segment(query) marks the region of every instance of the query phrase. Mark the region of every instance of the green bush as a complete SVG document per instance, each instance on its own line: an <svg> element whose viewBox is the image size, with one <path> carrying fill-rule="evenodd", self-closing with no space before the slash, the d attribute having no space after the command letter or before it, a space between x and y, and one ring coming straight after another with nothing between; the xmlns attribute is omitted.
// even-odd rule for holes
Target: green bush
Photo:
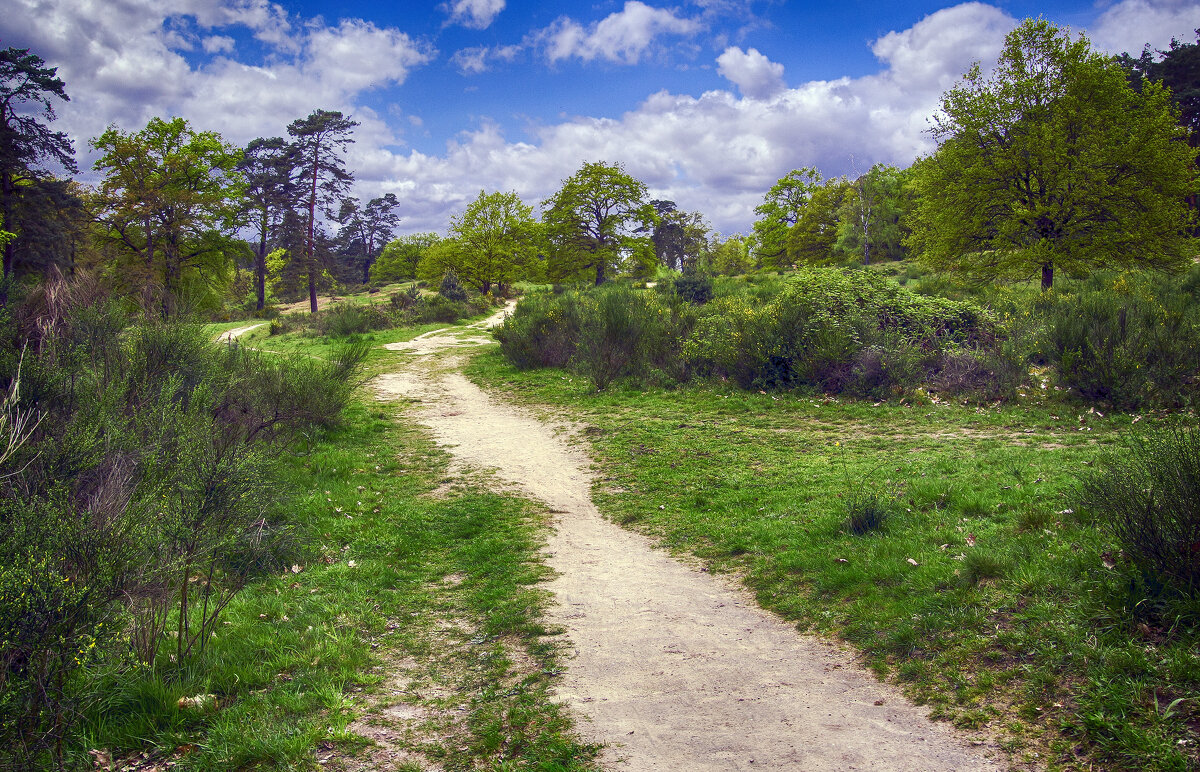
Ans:
<svg viewBox="0 0 1200 772"><path fill-rule="evenodd" d="M466 290L462 287L457 276L453 270L447 270L443 278L438 292L439 296L447 300L457 302L465 302L467 298Z"/></svg>
<svg viewBox="0 0 1200 772"><path fill-rule="evenodd" d="M1200 308L1191 295L1165 281L1153 282L1108 277L1100 288L1086 286L1072 294L1056 294L1043 302L1046 321L1042 348L1046 359L1057 366L1058 382L1086 399L1104 401L1123 408L1193 404L1200 389Z"/></svg>
<svg viewBox="0 0 1200 772"><path fill-rule="evenodd" d="M765 305L739 294L716 300L699 322L694 335L685 347L685 355L700 371L731 378L744 388L788 388L805 385L836 392L846 390L872 396L921 383L934 355L951 345L980 345L995 339L994 325L982 310L970 303L918 296L870 272L832 269L808 269L798 272L781 292Z"/></svg>
<svg viewBox="0 0 1200 772"><path fill-rule="evenodd" d="M698 305L702 305L712 299L714 290L713 280L710 276L694 271L685 271L683 275L675 279L673 283L676 294L685 301Z"/></svg>
<svg viewBox="0 0 1200 772"><path fill-rule="evenodd" d="M566 367L574 356L581 324L577 293L562 293L553 295L539 294L527 296L518 303L513 313L493 332L505 357L520 370L544 367Z"/></svg>
<svg viewBox="0 0 1200 772"><path fill-rule="evenodd" d="M516 366L523 369L548 366L567 366L591 379L598 389L605 388L618 378L657 379L667 382L681 382L688 378L689 370L681 355L681 346L695 321L695 311L687 304L649 291L633 289L623 284L613 283L583 291L567 291L557 295L537 295L522 300L513 313L495 332L503 353Z"/></svg>
<svg viewBox="0 0 1200 772"><path fill-rule="evenodd" d="M21 302L13 320L0 313L0 388L3 394L0 446L11 450L0 456L0 768L48 768L70 749L70 722L83 695L77 670L104 655L119 667L127 656L151 665L169 650L174 668L196 664L225 606L246 584L285 565L297 548L283 511L271 460L291 441L316 427L336 423L357 382L356 373L367 350L361 346L344 349L330 362L270 357L238 347L213 345L200 324L128 322L114 305L88 296L86 282L53 281Z"/></svg>
<svg viewBox="0 0 1200 772"><path fill-rule="evenodd" d="M1200 429L1177 427L1148 433L1131 440L1126 456L1113 461L1104 469L1084 479L1080 486L1081 504L1110 535L1135 572L1137 581L1154 596L1171 590L1193 597L1200 593Z"/></svg>

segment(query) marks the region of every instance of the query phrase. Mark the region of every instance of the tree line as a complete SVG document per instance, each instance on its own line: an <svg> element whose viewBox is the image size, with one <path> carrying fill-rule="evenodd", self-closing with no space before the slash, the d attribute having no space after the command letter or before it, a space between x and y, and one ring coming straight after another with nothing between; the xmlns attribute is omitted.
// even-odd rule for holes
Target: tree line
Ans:
<svg viewBox="0 0 1200 772"><path fill-rule="evenodd" d="M586 162L536 209L514 192L483 191L451 220L446 234L420 233L395 238L403 203L392 193L363 202L349 194L355 177L344 159L357 122L335 111L318 110L289 124L286 137L257 138L241 149L181 118L153 119L138 132L112 127L91 142L101 180L93 189L50 173L52 166L77 174L71 139L51 128L56 104L69 98L55 70L26 49L0 51L0 206L5 276L86 265L164 317L223 293L245 267L257 311L273 296L306 297L315 312L317 291L330 285L440 278L451 270L480 293L503 292L517 280L604 282L619 273L648 278L662 269L718 273L916 257L931 267L977 281L1038 278L1048 290L1057 272L1078 276L1098 267L1178 268L1192 256L1200 118L1196 72L1200 45L1173 42L1169 50L1110 58L1093 50L1086 38L1042 20L1028 20L1009 34L996 70L986 75L977 64L944 97L930 129L939 149L904 169L878 163L855 177L823 178L816 168L794 169L767 190L750 234L720 237L698 212L683 211L673 201L651 198L646 185L615 163Z"/></svg>

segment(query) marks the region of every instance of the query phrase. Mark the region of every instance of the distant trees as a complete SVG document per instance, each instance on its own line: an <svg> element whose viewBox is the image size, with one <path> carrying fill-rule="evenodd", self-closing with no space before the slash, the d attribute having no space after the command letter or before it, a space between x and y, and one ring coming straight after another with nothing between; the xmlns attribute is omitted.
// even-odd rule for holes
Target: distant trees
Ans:
<svg viewBox="0 0 1200 772"><path fill-rule="evenodd" d="M265 307L268 245L281 225L284 214L293 204L298 192L292 176L295 159L292 147L281 137L253 139L246 147L238 167L245 180L245 205L253 226L257 233L254 268L255 278L256 309L260 311Z"/></svg>
<svg viewBox="0 0 1200 772"><path fill-rule="evenodd" d="M361 207L358 198L343 199L338 219L342 226L342 240L350 246L352 252L358 253L362 262L362 283L369 283L371 267L385 246L391 239L400 219L397 209L400 203L392 192L373 199Z"/></svg>
<svg viewBox="0 0 1200 772"><path fill-rule="evenodd" d="M56 163L69 173L77 171L72 143L65 133L51 130L48 124L55 119L54 100L69 101L63 81L56 76L57 69L46 67L44 61L27 49L8 48L0 52L0 221L14 237L2 244L4 279L12 275L22 237L37 221L43 228L47 223L45 212L62 211L63 206L77 206L78 199L68 203L72 192L60 183L57 187L49 186L52 181L46 167L47 163Z"/></svg>
<svg viewBox="0 0 1200 772"><path fill-rule="evenodd" d="M318 208L328 217L334 217L334 207L339 205L353 180L353 175L346 169L343 155L347 146L353 142L350 132L359 124L336 111L316 110L307 117L293 121L288 127L288 134L292 137L298 175L304 187L303 199L306 210L306 224L307 234L303 258L307 275L310 309L314 314L317 310L317 277L321 271L316 249L317 243Z"/></svg>
<svg viewBox="0 0 1200 772"><path fill-rule="evenodd" d="M226 250L238 216L244 183L237 169L242 153L213 132L195 132L182 117L166 121L155 117L140 131L128 134L113 127L91 143L102 155L95 163L96 170L104 174L95 211L102 225L102 236L115 248L135 259L123 265L126 278L140 282L145 306L157 305L164 318L172 314L184 288L198 279L201 286L224 282L227 265Z"/></svg>
<svg viewBox="0 0 1200 772"><path fill-rule="evenodd" d="M425 252L439 242L442 238L436 233L424 232L399 237L387 243L380 255L371 267L369 277L373 282L386 283L414 279L417 275L417 267Z"/></svg>
<svg viewBox="0 0 1200 772"><path fill-rule="evenodd" d="M790 231L800 219L814 192L820 187L821 175L814 167L804 167L790 172L776 182L765 195L763 203L757 206L754 211L759 217L753 225L753 232L756 258L763 267L781 269L791 266L793 262L788 250L788 239Z"/></svg>
<svg viewBox="0 0 1200 772"><path fill-rule="evenodd" d="M671 270L682 270L686 267L694 267L702 252L707 246L708 228L700 214L695 212L685 212L678 209L674 201L666 200L651 200L650 205L655 215L651 238L657 262Z"/></svg>
<svg viewBox="0 0 1200 772"><path fill-rule="evenodd" d="M921 162L915 172L917 200L910 243L929 266L982 280L1024 276L1039 270L1043 289L1052 287L1056 268L1072 273L1108 266L1174 268L1189 259L1187 232L1191 217L1183 200L1194 191L1196 150L1187 144L1166 88L1149 81L1140 94L1131 89L1119 63L1092 50L1085 36L1075 37L1043 20L1028 20L1008 35L995 73L986 77L977 64L958 86L945 94L932 133L942 144L935 154Z"/></svg>
<svg viewBox="0 0 1200 772"><path fill-rule="evenodd" d="M579 171L564 181L561 189L543 203L543 220L553 253L553 273L562 278L587 270L594 271L596 285L604 284L609 269L617 263L623 250L630 247L637 231L652 226L653 214L647 203L647 190L645 184L625 172L619 165L595 162L584 164Z"/></svg>
<svg viewBox="0 0 1200 772"><path fill-rule="evenodd" d="M507 286L523 276L526 266L534 259L538 245L539 228L530 206L526 205L515 192L495 192L488 194L481 190L476 199L460 214L452 218L449 231L450 237L458 242L462 259L457 271L458 277L472 285L482 294L489 292L493 284Z"/></svg>
<svg viewBox="0 0 1200 772"><path fill-rule="evenodd" d="M877 163L867 172L846 186L839 210L839 220L836 247L839 252L846 255L860 254L862 265L869 265L873 255L894 260L902 256L902 242L906 233L904 225L910 204L903 172L895 167Z"/></svg>

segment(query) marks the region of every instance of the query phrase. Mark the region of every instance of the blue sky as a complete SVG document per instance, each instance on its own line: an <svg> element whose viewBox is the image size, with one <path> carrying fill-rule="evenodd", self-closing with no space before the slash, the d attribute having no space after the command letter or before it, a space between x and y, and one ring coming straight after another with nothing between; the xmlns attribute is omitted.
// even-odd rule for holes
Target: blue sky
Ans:
<svg viewBox="0 0 1200 772"><path fill-rule="evenodd" d="M91 164L87 141L110 124L136 131L152 116L183 116L199 129L214 129L234 143L283 133L289 122L318 108L343 110L361 122L349 160L360 197L395 192L402 202L403 231L444 230L449 218L482 190L514 190L535 205L586 160L618 162L649 185L653 194L703 214L723 234L748 230L765 189L790 169L812 165L828 176L862 171L876 161L904 165L933 148L923 129L940 96L975 60L990 66L1006 33L1025 16L1039 16L1088 34L1096 47L1113 53L1166 45L1172 36L1191 41L1200 22L1200 4L1183 0L932 2L799 3L782 0L598 0L586 4L528 0L449 0L438 2L212 0L5 0L9 10L0 16L0 45L30 47L61 72L73 101L59 108L59 125L74 136L83 169Z"/></svg>

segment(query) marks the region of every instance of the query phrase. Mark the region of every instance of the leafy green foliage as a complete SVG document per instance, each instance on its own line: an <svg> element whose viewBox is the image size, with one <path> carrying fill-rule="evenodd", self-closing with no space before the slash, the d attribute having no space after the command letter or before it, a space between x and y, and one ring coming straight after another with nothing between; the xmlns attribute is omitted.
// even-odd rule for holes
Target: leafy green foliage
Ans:
<svg viewBox="0 0 1200 772"><path fill-rule="evenodd" d="M103 659L147 667L159 667L167 652L178 668L202 658L224 608L252 581L281 569L296 548L273 481L273 461L288 442L317 427L334 425L357 383L355 374L365 350L349 351L329 362L307 359L269 359L240 348L212 346L199 327L175 322L131 324L85 277L72 282L50 281L17 306L15 323L6 327L0 357L13 408L38 417L22 444L0 461L0 628L0 758L36 768L70 749L70 724L77 712L76 672Z"/></svg>
<svg viewBox="0 0 1200 772"><path fill-rule="evenodd" d="M976 65L959 86L946 93L933 132L942 144L934 155L919 163L914 178L918 196L910 245L929 266L986 281L1001 278L1027 278L1040 271L1044 290L1052 286L1056 267L1076 276L1101 267L1180 268L1194 254L1187 232L1192 216L1184 200L1194 192L1196 150L1186 143L1167 89L1149 82L1139 94L1131 89L1119 63L1092 50L1086 38L1071 39L1069 33L1043 20L1028 20L1008 35L997 69L989 77Z"/></svg>
<svg viewBox="0 0 1200 772"><path fill-rule="evenodd" d="M93 167L104 176L99 188L99 218L103 225L103 236L122 257L110 269L113 281L134 297L140 296L146 310L156 307L165 319L189 306L188 297L221 288L232 263L228 260L229 235L236 225L244 182L237 168L243 154L212 131L196 132L182 117L166 121L154 117L143 130L129 134L112 127L90 144L101 155Z"/></svg>
<svg viewBox="0 0 1200 772"><path fill-rule="evenodd" d="M447 270L442 278L438 293L439 296L447 300L451 301L464 302L467 298L466 290L461 285L456 274L453 270Z"/></svg>
<svg viewBox="0 0 1200 772"><path fill-rule="evenodd" d="M787 243L789 231L800 219L806 207L820 186L820 174L815 168L807 167L790 172L775 183L765 195L763 203L754 208L758 217L753 226L754 250L758 263L764 267L782 270L791 265Z"/></svg>
<svg viewBox="0 0 1200 772"><path fill-rule="evenodd" d="M618 164L586 163L573 175L562 183L562 187L542 204L546 236L549 242L551 265L547 268L553 280L572 278L584 271L593 270L597 287L603 284L609 271L618 262L621 250L645 241L634 234L651 228L653 220L653 210L646 201L647 191L645 184L626 173Z"/></svg>
<svg viewBox="0 0 1200 772"><path fill-rule="evenodd" d="M416 277L418 264L421 260L425 251L437 243L441 238L435 233L418 233L396 238L388 243L370 269L370 277L373 282L384 283L410 280Z"/></svg>
<svg viewBox="0 0 1200 772"><path fill-rule="evenodd" d="M1132 568L1135 580L1154 597L1171 591L1194 597L1200 594L1200 430L1193 426L1174 426L1132 438L1126 454L1110 461L1105 468L1085 478L1080 487L1080 497L1083 504L1115 541Z"/></svg>
<svg viewBox="0 0 1200 772"><path fill-rule="evenodd" d="M480 191L479 196L469 204L466 210L452 219L449 234L461 246L457 253L460 259L455 267L456 272L481 294L487 294L494 284L506 287L526 277L540 246L540 231L529 206L525 204L515 192L495 192L490 194Z"/></svg>
<svg viewBox="0 0 1200 772"><path fill-rule="evenodd" d="M1100 400L1123 408L1192 404L1200 393L1200 315L1194 293L1183 292L1175 283L1128 276L1104 275L1070 294L1056 295L1042 303L1046 320L1043 342L1046 357L1057 366L1058 382L1090 400Z"/></svg>

